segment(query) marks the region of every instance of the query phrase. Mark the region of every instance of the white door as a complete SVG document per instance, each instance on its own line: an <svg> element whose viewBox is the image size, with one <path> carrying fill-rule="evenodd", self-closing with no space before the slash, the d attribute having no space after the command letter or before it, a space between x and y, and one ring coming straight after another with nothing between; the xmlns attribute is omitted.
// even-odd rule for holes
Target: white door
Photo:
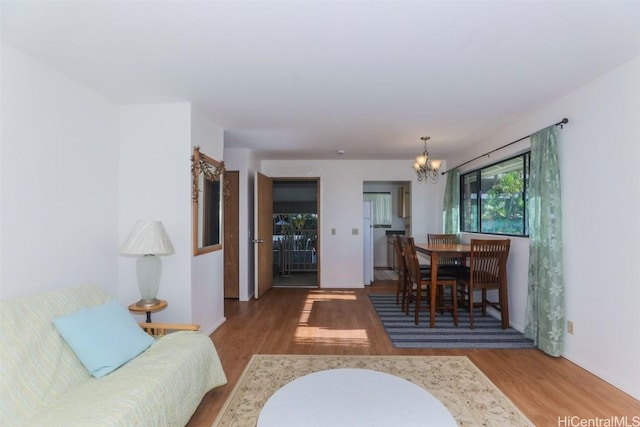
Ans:
<svg viewBox="0 0 640 427"><path fill-rule="evenodd" d="M373 281L374 275L373 252L373 209L372 202L366 200L363 204L363 226L362 230L363 238L363 269L364 285L370 285Z"/></svg>

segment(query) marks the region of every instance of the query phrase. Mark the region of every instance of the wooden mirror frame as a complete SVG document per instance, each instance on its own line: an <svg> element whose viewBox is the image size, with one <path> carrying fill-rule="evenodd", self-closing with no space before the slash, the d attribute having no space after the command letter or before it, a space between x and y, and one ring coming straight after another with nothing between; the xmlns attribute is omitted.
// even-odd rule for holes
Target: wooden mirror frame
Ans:
<svg viewBox="0 0 640 427"><path fill-rule="evenodd" d="M199 147L194 147L191 159L192 185L192 228L193 232L192 243L194 256L216 251L222 249L222 181L221 176L225 169L224 163L214 159L201 152ZM204 244L204 233L208 233L210 238L217 241ZM205 217L209 217L209 221L204 221ZM213 214L208 216L207 212ZM204 188L199 188L204 184ZM209 183L213 185L205 185Z"/></svg>

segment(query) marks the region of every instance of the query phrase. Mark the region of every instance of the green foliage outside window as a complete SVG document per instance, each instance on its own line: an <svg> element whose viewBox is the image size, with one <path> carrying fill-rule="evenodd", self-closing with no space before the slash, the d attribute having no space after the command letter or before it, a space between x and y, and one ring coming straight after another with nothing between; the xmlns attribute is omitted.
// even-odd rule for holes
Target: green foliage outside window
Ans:
<svg viewBox="0 0 640 427"><path fill-rule="evenodd" d="M285 240L290 242L294 250L308 250L315 249L317 240L317 224L318 218L317 214L308 214L275 214L273 217L273 235L276 240Z"/></svg>
<svg viewBox="0 0 640 427"><path fill-rule="evenodd" d="M468 232L477 232L493 234L519 235L523 236L528 234L525 214L526 210L526 192L528 175L527 171L529 154L525 154L461 175L461 230ZM480 186L476 185L480 181Z"/></svg>

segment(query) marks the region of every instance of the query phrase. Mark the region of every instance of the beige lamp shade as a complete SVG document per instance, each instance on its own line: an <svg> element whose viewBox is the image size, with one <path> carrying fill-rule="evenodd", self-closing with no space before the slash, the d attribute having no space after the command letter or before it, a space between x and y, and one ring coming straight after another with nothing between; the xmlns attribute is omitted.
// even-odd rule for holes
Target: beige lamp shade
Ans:
<svg viewBox="0 0 640 427"><path fill-rule="evenodd" d="M439 170L441 165L441 160L430 160L430 165L433 170Z"/></svg>
<svg viewBox="0 0 640 427"><path fill-rule="evenodd" d="M149 220L140 220L135 225L127 239L120 249L120 254L125 255L169 255L174 253L174 248L169 238L161 221Z"/></svg>

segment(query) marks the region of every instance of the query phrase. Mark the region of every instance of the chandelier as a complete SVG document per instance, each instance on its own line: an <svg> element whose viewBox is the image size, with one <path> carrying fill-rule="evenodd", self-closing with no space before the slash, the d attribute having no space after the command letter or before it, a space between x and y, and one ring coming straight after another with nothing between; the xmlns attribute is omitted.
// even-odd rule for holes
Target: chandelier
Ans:
<svg viewBox="0 0 640 427"><path fill-rule="evenodd" d="M418 181L422 181L427 178L434 183L438 181L439 173L439 169L442 161L429 158L427 147L427 142L430 138L428 135L420 138L424 143L424 150L422 155L418 155L415 162L413 163L413 167L416 172Z"/></svg>

